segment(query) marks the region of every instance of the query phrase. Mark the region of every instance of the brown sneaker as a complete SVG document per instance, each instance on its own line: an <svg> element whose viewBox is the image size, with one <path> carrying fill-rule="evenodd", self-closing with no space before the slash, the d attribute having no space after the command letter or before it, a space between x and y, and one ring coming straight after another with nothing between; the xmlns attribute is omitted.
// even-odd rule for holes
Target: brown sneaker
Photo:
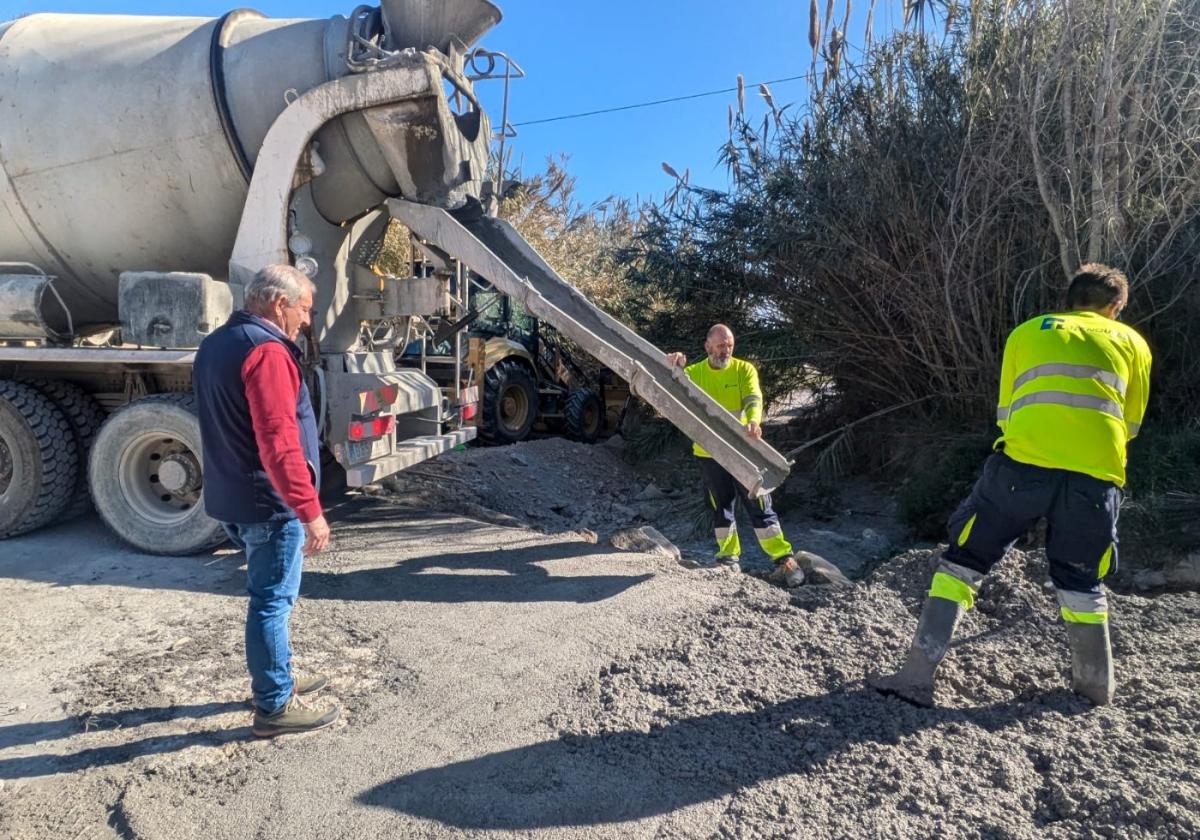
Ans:
<svg viewBox="0 0 1200 840"><path fill-rule="evenodd" d="M314 694L326 688L329 683L328 678L322 674L305 675L292 671L293 683L293 695L304 696ZM255 699L251 698L248 705L253 709L257 708Z"/></svg>
<svg viewBox="0 0 1200 840"><path fill-rule="evenodd" d="M341 710L336 704L312 703L304 700L297 695L293 695L281 709L270 715L266 715L259 711L255 710L252 728L253 734L259 737L274 737L280 735L315 731L329 726L339 718Z"/></svg>
<svg viewBox="0 0 1200 840"><path fill-rule="evenodd" d="M329 681L326 675L320 674L305 675L293 670L292 676L294 685L293 693L302 696L313 694L322 690L328 686Z"/></svg>

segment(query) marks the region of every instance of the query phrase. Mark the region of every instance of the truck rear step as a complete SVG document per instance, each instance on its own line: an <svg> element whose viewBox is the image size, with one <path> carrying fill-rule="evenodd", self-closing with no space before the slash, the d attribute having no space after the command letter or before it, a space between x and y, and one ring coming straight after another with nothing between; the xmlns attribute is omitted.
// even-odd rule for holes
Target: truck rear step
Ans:
<svg viewBox="0 0 1200 840"><path fill-rule="evenodd" d="M449 432L445 434L420 436L397 441L394 452L384 457L349 467L346 471L348 487L361 487L448 451L459 445L464 444L475 437L477 431L473 426Z"/></svg>

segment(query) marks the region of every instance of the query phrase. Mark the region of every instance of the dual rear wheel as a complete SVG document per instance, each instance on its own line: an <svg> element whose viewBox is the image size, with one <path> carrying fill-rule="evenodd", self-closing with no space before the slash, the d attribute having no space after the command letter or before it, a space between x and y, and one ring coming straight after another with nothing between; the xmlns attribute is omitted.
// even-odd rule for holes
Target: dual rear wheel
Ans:
<svg viewBox="0 0 1200 840"><path fill-rule="evenodd" d="M0 381L0 538L13 537L82 513L93 505L113 532L138 549L157 554L187 554L213 547L225 539L220 525L205 514L202 502L201 442L194 398L191 394L160 394L137 399L106 418L94 400L75 385L59 381L33 380L26 382Z"/></svg>
<svg viewBox="0 0 1200 840"><path fill-rule="evenodd" d="M202 504L202 452L195 400L193 394L160 394L140 398L112 414L102 426L89 456L89 482L97 511L110 528L129 543L149 553L175 555L193 553L214 547L226 539L220 524L207 515Z"/></svg>

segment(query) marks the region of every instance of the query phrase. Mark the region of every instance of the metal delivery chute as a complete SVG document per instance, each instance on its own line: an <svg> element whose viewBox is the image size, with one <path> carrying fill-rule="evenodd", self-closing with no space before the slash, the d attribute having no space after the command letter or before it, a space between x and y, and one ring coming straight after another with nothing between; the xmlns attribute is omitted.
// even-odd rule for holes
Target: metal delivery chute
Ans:
<svg viewBox="0 0 1200 840"><path fill-rule="evenodd" d="M748 439L740 421L695 386L679 368L669 366L663 352L590 302L577 290L559 276L508 222L485 216L475 202L455 212L394 198L387 202L391 215L413 233L489 280L497 289L522 303L530 313L555 327L628 382L631 390L702 447L754 495L770 492L782 483L789 473L789 462L765 441Z"/></svg>

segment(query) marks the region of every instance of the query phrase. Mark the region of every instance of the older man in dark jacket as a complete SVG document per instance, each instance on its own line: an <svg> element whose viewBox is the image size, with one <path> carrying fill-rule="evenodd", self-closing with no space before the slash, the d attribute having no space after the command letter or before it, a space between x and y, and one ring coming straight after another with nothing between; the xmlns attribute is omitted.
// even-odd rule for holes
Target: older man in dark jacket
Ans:
<svg viewBox="0 0 1200 840"><path fill-rule="evenodd" d="M324 549L330 534L318 496L319 476L319 440L315 416L301 365L301 352L295 341L301 329L312 321L313 285L303 273L288 265L273 265L261 270L245 289L245 306L202 343L194 363L193 380L197 397L204 458L204 500L207 512L222 523L230 538L246 552L249 600L246 630L246 654L255 706L253 734L263 737L319 729L336 722L341 710L335 704L315 705L302 698L327 686L325 676L300 678L293 675L287 621L299 593L303 556Z"/></svg>

